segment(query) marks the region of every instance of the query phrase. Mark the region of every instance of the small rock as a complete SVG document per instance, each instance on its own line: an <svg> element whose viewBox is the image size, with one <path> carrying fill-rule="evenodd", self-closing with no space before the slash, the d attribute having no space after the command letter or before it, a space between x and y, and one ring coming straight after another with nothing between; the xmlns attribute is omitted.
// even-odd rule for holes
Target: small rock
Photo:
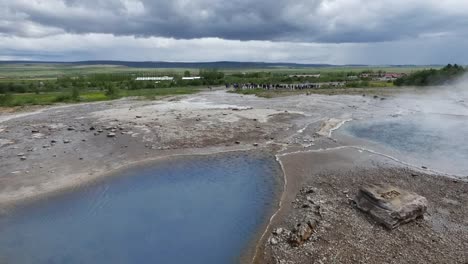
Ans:
<svg viewBox="0 0 468 264"><path fill-rule="evenodd" d="M20 157L22 156L25 156L25 153L20 153L16 155Z"/></svg>
<svg viewBox="0 0 468 264"><path fill-rule="evenodd" d="M258 143L253 143L253 146L256 146L254 147L258 146Z"/></svg>
<svg viewBox="0 0 468 264"><path fill-rule="evenodd" d="M269 240L269 243L272 245L277 245L279 242L277 238L273 237L272 236Z"/></svg>
<svg viewBox="0 0 468 264"><path fill-rule="evenodd" d="M94 131L95 129L94 125L93 127L92 125L89 129L90 131Z"/></svg>
<svg viewBox="0 0 468 264"><path fill-rule="evenodd" d="M281 235L284 231L284 229L280 227L276 229L273 231L273 234L277 235Z"/></svg>
<svg viewBox="0 0 468 264"><path fill-rule="evenodd" d="M429 169L425 166L421 166L422 169Z"/></svg>
<svg viewBox="0 0 468 264"><path fill-rule="evenodd" d="M316 188L309 186L305 186L307 187L303 187L300 192L304 194L311 194L316 192Z"/></svg>
<svg viewBox="0 0 468 264"><path fill-rule="evenodd" d="M106 136L111 138L116 136L116 134L112 132L111 132L107 134L108 135Z"/></svg>
<svg viewBox="0 0 468 264"><path fill-rule="evenodd" d="M58 142L55 140L51 140L51 144L54 144Z"/></svg>
<svg viewBox="0 0 468 264"><path fill-rule="evenodd" d="M136 118L142 118L142 116L141 115L137 115Z"/></svg>
<svg viewBox="0 0 468 264"><path fill-rule="evenodd" d="M63 143L67 144L71 142L72 141L68 139L64 139L63 142Z"/></svg>
<svg viewBox="0 0 468 264"><path fill-rule="evenodd" d="M290 244L294 247L295 247L299 246L303 244L312 236L313 232L314 229L318 226L318 222L315 220L308 220L297 224L295 229L293 231L289 239Z"/></svg>
<svg viewBox="0 0 468 264"><path fill-rule="evenodd" d="M235 141L235 144L240 144L240 141Z"/></svg>
<svg viewBox="0 0 468 264"><path fill-rule="evenodd" d="M22 156L20 159L23 161L27 159L26 157Z"/></svg>
<svg viewBox="0 0 468 264"><path fill-rule="evenodd" d="M76 129L73 127L68 127L67 130L69 131L73 131Z"/></svg>

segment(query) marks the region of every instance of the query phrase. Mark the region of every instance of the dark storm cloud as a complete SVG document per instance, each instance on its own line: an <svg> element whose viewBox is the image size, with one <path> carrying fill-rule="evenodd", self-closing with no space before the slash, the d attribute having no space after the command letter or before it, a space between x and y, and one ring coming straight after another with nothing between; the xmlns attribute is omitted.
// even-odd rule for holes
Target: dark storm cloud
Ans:
<svg viewBox="0 0 468 264"><path fill-rule="evenodd" d="M0 35L33 37L52 35L61 32L84 34L89 33L100 33L148 37L155 36L183 39L210 37L239 40L260 40L339 43L346 42L372 42L389 41L416 37L422 34L447 33L460 34L468 25L468 5L452 0L443 1L419 0L384 0L380 1L358 0L297 0L293 1L281 0L276 1L264 0L233 0L229 1L213 0L122 0L118 1L112 0L4 0L0 5Z"/></svg>

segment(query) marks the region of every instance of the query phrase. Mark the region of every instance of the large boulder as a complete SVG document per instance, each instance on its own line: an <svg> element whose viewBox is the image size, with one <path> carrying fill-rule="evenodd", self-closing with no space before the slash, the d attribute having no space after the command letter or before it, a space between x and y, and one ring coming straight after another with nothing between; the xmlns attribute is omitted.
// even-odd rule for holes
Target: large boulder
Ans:
<svg viewBox="0 0 468 264"><path fill-rule="evenodd" d="M423 216L427 209L427 202L426 198L415 193L403 190L397 187L378 185L370 185L361 187L355 199L356 204L359 209L369 214L377 221L389 229L393 229L404 223L406 223Z"/></svg>

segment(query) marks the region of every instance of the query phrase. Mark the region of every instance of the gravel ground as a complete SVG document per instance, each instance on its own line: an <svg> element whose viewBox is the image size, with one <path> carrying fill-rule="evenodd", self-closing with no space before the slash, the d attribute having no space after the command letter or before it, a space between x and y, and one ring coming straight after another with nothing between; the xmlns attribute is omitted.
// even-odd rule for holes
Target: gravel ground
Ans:
<svg viewBox="0 0 468 264"><path fill-rule="evenodd" d="M370 165L365 163L365 157L358 157L354 154L349 153L347 162L340 153L335 159L345 163L338 167L331 163L326 164L321 168L315 169L306 165L297 170L297 164L310 159L320 159L320 155L332 155L332 153L315 153L311 155L299 154L283 158L287 175L293 182L293 187L287 189L291 196L286 195L279 215L273 222L264 241L264 252L257 258L257 263L468 263L468 189L467 181L457 180L403 168L392 163L384 162ZM420 194L428 199L428 210L424 218L401 226L390 231L356 208L353 200L358 190L365 183L381 183L399 187ZM299 224L306 224L309 219L316 220L318 224L314 226L312 235L303 245L295 246L290 242L290 232ZM298 184L294 179L298 174L302 176ZM374 157L374 161L379 159Z"/></svg>
<svg viewBox="0 0 468 264"><path fill-rule="evenodd" d="M334 95L300 95L268 99L227 93L222 90L191 95L167 98L157 101L144 101L131 99L85 104L35 108L20 112L0 109L0 213L16 202L70 189L113 173L122 168L171 156L214 153L240 150L261 149L276 155L283 168L285 176L285 189L281 198L281 203L256 247L254 262L259 263L467 263L468 239L467 184L465 180L429 175L427 171L415 169L421 166L400 163L386 155L365 150L374 146L359 140L359 147L351 147L352 142L332 138L332 131L348 120L384 117L409 114L421 111L413 105L414 97L380 99L367 96ZM392 184L425 196L430 203L426 217L389 232L354 207L351 200L360 186L367 182ZM314 218L314 231L309 241L297 247L292 247L287 240L288 234L305 216ZM282 227L285 232L272 233Z"/></svg>

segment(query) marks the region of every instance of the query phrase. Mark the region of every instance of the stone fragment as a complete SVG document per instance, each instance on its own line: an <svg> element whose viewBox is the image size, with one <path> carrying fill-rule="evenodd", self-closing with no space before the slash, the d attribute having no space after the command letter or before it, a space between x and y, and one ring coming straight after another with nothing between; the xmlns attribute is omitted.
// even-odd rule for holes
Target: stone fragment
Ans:
<svg viewBox="0 0 468 264"><path fill-rule="evenodd" d="M279 242L277 238L273 237L272 236L269 240L269 243L272 245L277 245Z"/></svg>
<svg viewBox="0 0 468 264"><path fill-rule="evenodd" d="M107 137L111 137L111 138L116 136L117 135L113 132L111 132L107 134Z"/></svg>
<svg viewBox="0 0 468 264"><path fill-rule="evenodd" d="M318 221L317 221L313 219L309 219L311 220L306 220L297 224L295 228L293 230L290 236L289 241L292 246L295 247L301 246L303 244L312 236L314 229L316 229L318 225Z"/></svg>
<svg viewBox="0 0 468 264"><path fill-rule="evenodd" d="M419 217L423 217L423 216L427 209L427 202L426 198L415 193L403 190L399 188L391 186L375 185L368 185L360 188L360 189L355 199L356 204L359 209L369 214L378 222L390 229L393 229L402 224L407 223Z"/></svg>
<svg viewBox="0 0 468 264"><path fill-rule="evenodd" d="M273 231L273 234L277 235L281 235L284 231L284 229L280 227L276 229Z"/></svg>
<svg viewBox="0 0 468 264"><path fill-rule="evenodd" d="M40 133L33 133L32 138L35 139L42 139L46 136L44 134Z"/></svg>

